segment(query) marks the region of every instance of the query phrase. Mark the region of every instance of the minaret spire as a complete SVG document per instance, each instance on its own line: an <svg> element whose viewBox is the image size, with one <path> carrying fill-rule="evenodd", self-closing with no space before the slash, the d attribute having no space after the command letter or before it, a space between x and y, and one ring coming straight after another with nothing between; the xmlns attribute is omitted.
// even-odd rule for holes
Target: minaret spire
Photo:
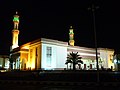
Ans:
<svg viewBox="0 0 120 90"><path fill-rule="evenodd" d="M16 16L18 14L17 10L16 12Z"/></svg>
<svg viewBox="0 0 120 90"><path fill-rule="evenodd" d="M19 29L18 31L19 23L19 16L17 10L16 13L13 17L14 29L13 27L12 34L13 35L12 42L12 49L19 47L18 45L18 41Z"/></svg>
<svg viewBox="0 0 120 90"><path fill-rule="evenodd" d="M19 23L19 18L17 10L16 12L16 16L15 14L13 19L14 25L14 29L18 29Z"/></svg>
<svg viewBox="0 0 120 90"><path fill-rule="evenodd" d="M74 41L75 43L74 38L74 34L72 26L70 26L69 33L69 45L74 46Z"/></svg>

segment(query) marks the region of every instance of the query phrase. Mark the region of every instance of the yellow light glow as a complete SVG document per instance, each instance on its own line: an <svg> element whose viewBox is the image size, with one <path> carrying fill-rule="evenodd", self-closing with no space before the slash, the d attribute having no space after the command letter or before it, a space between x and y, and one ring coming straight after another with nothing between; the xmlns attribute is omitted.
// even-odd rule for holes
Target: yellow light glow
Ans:
<svg viewBox="0 0 120 90"><path fill-rule="evenodd" d="M74 40L70 40L69 42L71 46L74 46Z"/></svg>
<svg viewBox="0 0 120 90"><path fill-rule="evenodd" d="M19 46L15 44L15 45L12 46L12 49L19 47Z"/></svg>
<svg viewBox="0 0 120 90"><path fill-rule="evenodd" d="M29 49L29 46L23 46L22 49Z"/></svg>
<svg viewBox="0 0 120 90"><path fill-rule="evenodd" d="M34 70L35 69L35 65L33 63L31 66L31 70Z"/></svg>
<svg viewBox="0 0 120 90"><path fill-rule="evenodd" d="M29 68L30 66L30 62L27 62L27 66L25 67Z"/></svg>
<svg viewBox="0 0 120 90"><path fill-rule="evenodd" d="M27 62L26 68L29 69L34 70L35 68L35 63L31 62Z"/></svg>

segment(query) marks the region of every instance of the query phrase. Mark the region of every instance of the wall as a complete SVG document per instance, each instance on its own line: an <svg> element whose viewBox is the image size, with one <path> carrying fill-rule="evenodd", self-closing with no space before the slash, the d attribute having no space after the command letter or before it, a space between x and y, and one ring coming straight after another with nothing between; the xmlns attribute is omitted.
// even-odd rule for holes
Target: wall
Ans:
<svg viewBox="0 0 120 90"><path fill-rule="evenodd" d="M47 43L48 44L44 43L42 45L42 66L40 66L44 69L61 69L62 67L62 70L65 66L65 63L67 55L67 47L56 45L49 44ZM47 66L47 55L46 57L47 52L45 51L47 51L47 47L51 47L52 49L52 58L51 56L52 60L51 65L49 66Z"/></svg>
<svg viewBox="0 0 120 90"><path fill-rule="evenodd" d="M106 68L111 68L112 65L114 69L114 64L112 60L113 60L113 58L114 50L109 49L105 48L104 49L100 49L99 51L100 53L100 57L103 62L103 67Z"/></svg>
<svg viewBox="0 0 120 90"><path fill-rule="evenodd" d="M0 56L0 67L3 67L8 69L9 67L9 60L8 56Z"/></svg>
<svg viewBox="0 0 120 90"><path fill-rule="evenodd" d="M30 43L29 50L29 55L28 59L29 57L28 61L29 65L28 63L29 66L28 67L33 70L33 69L37 69L41 68L41 50L40 41L37 41L35 42L31 44Z"/></svg>

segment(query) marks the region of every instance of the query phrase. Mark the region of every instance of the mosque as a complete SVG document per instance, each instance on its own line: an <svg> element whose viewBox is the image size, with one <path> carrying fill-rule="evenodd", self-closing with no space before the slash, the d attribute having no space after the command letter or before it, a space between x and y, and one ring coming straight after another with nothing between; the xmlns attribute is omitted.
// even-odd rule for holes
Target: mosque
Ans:
<svg viewBox="0 0 120 90"><path fill-rule="evenodd" d="M13 63L13 69L28 70L36 70L40 69L47 70L63 70L67 68L68 70L70 67L65 64L65 63L67 59L67 55L72 52L78 52L78 53L82 58L83 64L80 64L80 68L86 70L90 69L92 70L96 70L97 67L96 62L96 52L95 48L90 48L86 47L76 46L74 44L74 30L71 25L69 29L69 42L67 42L56 40L45 38L40 38L30 42L24 44L20 46L18 45L19 29L19 16L17 12L16 13L13 18L14 27L12 31L12 44L10 48L10 61L14 62ZM114 53L114 49L104 48L99 48L97 50L99 51L97 52L98 58L98 64L100 69L102 65L105 68L111 68L116 69L116 67L113 59ZM75 67L78 69L78 66Z"/></svg>

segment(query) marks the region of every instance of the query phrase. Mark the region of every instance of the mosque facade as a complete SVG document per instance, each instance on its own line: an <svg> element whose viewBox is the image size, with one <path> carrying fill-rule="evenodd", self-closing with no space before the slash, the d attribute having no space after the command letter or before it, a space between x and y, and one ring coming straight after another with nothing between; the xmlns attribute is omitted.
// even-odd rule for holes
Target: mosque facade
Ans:
<svg viewBox="0 0 120 90"><path fill-rule="evenodd" d="M59 70L70 69L70 64L68 67L65 63L67 59L67 55L72 52L78 52L78 53L82 58L83 63L82 65L81 63L79 68L76 64L76 68L78 69L80 68L86 70L90 69L92 70L96 70L97 67L96 62L96 53L95 48L90 48L86 47L76 46L74 44L74 31L72 27L73 26L70 26L69 33L69 42L67 42L56 40L44 38L40 38L30 42L24 44L20 46L18 45L19 29L18 31L19 23L19 16L17 12L13 19L14 27L12 31L12 44L10 52L10 60L12 60L13 64L13 69L28 70L37 70L41 69L48 70ZM103 67L106 68L111 68L115 69L115 67L113 59L114 53L114 49L104 48L98 48L98 53L97 51L98 59L98 64L99 68Z"/></svg>

